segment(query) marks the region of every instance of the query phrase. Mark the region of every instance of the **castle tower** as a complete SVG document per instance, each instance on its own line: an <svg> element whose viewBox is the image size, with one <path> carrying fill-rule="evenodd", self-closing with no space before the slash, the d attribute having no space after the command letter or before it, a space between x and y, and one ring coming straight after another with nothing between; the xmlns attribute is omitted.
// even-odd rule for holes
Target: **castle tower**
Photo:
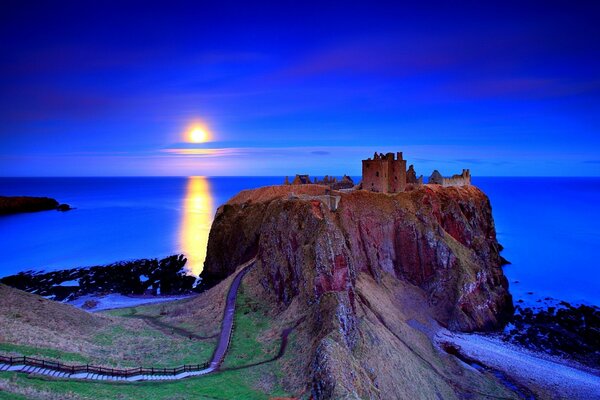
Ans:
<svg viewBox="0 0 600 400"><path fill-rule="evenodd" d="M392 152L384 155L375 153L373 159L362 160L362 186L364 190L385 193L391 193L404 192L406 185L406 162L403 158L402 152L398 152L395 156Z"/></svg>

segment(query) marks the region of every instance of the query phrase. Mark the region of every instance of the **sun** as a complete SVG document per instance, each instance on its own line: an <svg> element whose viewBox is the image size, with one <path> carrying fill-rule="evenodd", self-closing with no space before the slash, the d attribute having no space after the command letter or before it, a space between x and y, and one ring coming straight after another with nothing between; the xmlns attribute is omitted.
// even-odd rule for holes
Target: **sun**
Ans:
<svg viewBox="0 0 600 400"><path fill-rule="evenodd" d="M210 136L208 131L206 127L199 124L193 124L187 131L187 140L192 143L202 143L206 142L210 140Z"/></svg>
<svg viewBox="0 0 600 400"><path fill-rule="evenodd" d="M207 132L203 129L198 127L192 129L189 134L189 138L191 142L196 143L202 143L207 141L208 137Z"/></svg>

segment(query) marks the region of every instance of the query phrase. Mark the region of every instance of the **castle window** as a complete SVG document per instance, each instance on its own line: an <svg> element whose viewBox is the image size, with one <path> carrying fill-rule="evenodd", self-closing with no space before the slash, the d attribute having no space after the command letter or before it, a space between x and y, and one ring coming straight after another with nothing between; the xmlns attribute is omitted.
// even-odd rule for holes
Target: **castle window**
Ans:
<svg viewBox="0 0 600 400"><path fill-rule="evenodd" d="M376 177L379 177L379 173L378 170L376 173Z"/></svg>

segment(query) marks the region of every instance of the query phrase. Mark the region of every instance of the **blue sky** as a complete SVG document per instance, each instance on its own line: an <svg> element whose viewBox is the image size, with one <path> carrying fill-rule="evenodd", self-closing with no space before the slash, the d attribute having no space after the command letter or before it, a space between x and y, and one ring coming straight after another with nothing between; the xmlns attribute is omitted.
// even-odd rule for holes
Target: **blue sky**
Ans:
<svg viewBox="0 0 600 400"><path fill-rule="evenodd" d="M171 175L223 175L360 174L360 160L377 151L402 151L419 173L429 175L434 167L448 175L470 167L474 175L600 175L600 5L596 2L501 2L421 3L339 2L243 2L8 1L0 3L0 176ZM201 121L210 129L212 141L201 145L186 144L185 130L194 121Z"/></svg>

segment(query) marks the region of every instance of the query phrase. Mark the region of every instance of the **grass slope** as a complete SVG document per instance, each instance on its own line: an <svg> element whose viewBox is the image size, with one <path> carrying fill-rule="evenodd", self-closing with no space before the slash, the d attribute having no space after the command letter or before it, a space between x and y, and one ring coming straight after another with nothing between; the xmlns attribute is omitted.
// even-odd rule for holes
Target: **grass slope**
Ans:
<svg viewBox="0 0 600 400"><path fill-rule="evenodd" d="M279 330L274 329L268 304L257 300L244 282L238 296L233 340L221 372L207 376L171 382L118 383L62 380L11 372L0 372L0 394L8 399L139 399L143 400L174 399L265 399L286 395L281 383L281 371L279 361L267 362L278 353L280 344ZM127 331L129 324L141 324L159 340L175 341L182 347L171 347L166 351L157 349L155 354L149 351L145 353L147 363L160 358L161 352L169 354L181 361L203 352L203 360L209 359L214 345L198 349L200 341L181 336L182 331L199 336L217 333L221 318L215 319L215 303L222 304L217 298L223 298L229 284L229 280L195 299L172 303L139 307L115 310L99 315L84 314L91 317L90 324L95 324L99 318L102 328L99 332L90 335L84 334L77 339L83 342L90 340L103 349L115 349L132 345L124 339L139 340L132 337L140 333ZM35 346L7 343L0 344L0 352L9 350L15 353L38 355L48 358L67 357L79 362L79 357L85 360L88 355L73 351L69 352L42 347L40 339ZM52 303L45 306L59 306L60 310L53 312L65 312L63 304ZM30 301L37 300L37 296L28 295L19 299ZM145 322L143 317L149 317L157 321L158 325ZM169 334L168 325L177 330L176 334ZM105 319L110 322L104 329ZM80 312L70 307L68 311ZM121 358L119 365L127 362ZM214 303L209 297L215 296ZM205 313L200 309L205 305ZM13 301L16 306L20 301Z"/></svg>
<svg viewBox="0 0 600 400"><path fill-rule="evenodd" d="M24 355L34 357L40 357L75 363L86 363L111 367L135 367L139 366L172 367L187 363L191 364L202 363L208 360L216 343L216 339L191 339L178 333L170 334L140 319L126 318L107 315L90 314L79 309L0 285L0 351L7 355Z"/></svg>

